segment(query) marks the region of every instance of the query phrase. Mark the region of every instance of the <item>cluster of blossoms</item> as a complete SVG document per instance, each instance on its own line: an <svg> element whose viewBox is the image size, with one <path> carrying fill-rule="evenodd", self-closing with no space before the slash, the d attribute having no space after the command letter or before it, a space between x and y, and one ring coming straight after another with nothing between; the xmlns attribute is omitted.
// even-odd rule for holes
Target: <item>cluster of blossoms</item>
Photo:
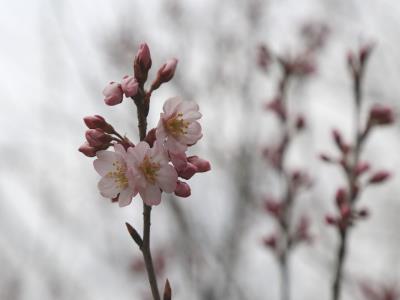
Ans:
<svg viewBox="0 0 400 300"><path fill-rule="evenodd" d="M381 126L389 125L393 123L395 119L394 112L390 107L380 104L375 104L370 109L368 118L366 123L361 130L357 128L354 146L345 142L343 137L340 131L336 129L332 130L332 138L340 154L339 158L325 153L320 154L320 158L325 162L338 165L346 175L348 180L348 187L341 187L337 189L335 198L338 215L327 214L326 219L327 224L336 226L343 231L357 220L366 218L370 214L366 207L356 208L355 203L363 189L369 186L383 183L390 178L391 174L388 170L374 170L369 162L360 160L361 150L372 129ZM354 54L350 53L348 57L348 62L352 77L355 83L355 89L360 90L360 83L364 70L366 61L370 54L372 47L368 45L361 48L356 59ZM356 109L360 110L361 98L356 99ZM359 120L356 119L357 125Z"/></svg>
<svg viewBox="0 0 400 300"><path fill-rule="evenodd" d="M156 127L152 129L136 144L132 143L127 137L120 135L103 117L96 115L83 118L88 129L86 133L86 141L78 150L90 157L98 156L94 163L94 167L101 177L98 185L101 195L118 202L120 206L130 205L133 197L139 194L145 203L150 206L160 204L162 192L171 193L181 197L188 197L191 193L190 186L181 179L189 180L195 173L210 171L210 162L195 156L186 156L188 147L194 145L202 136L201 126L198 121L202 116L196 103L183 101L178 96L167 100L164 104L160 119ZM133 99L138 108L138 115L147 116L151 94L163 84L171 80L174 75L177 63L177 59L171 59L158 70L156 78L151 84L150 88L147 92L144 88L152 63L149 49L146 44L142 44L134 60L134 75L124 76L121 83L110 82L104 90L105 101L106 105L115 105L122 102L124 95ZM147 123L141 121L139 116L139 124L145 132ZM113 150L106 150L111 146Z"/></svg>
<svg viewBox="0 0 400 300"><path fill-rule="evenodd" d="M363 282L360 286L360 288L365 300L399 300L400 298L400 291L397 289L399 288L394 285L387 285L387 284L379 286L373 285L370 284L372 283Z"/></svg>

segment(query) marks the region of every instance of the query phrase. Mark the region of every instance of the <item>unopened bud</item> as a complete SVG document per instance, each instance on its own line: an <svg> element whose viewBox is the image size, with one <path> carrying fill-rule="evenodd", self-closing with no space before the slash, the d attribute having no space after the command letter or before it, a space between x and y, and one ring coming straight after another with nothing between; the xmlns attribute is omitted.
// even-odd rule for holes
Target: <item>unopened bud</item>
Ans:
<svg viewBox="0 0 400 300"><path fill-rule="evenodd" d="M154 128L149 131L148 132L144 140L151 146L149 147L153 147L154 143L156 140L156 128Z"/></svg>
<svg viewBox="0 0 400 300"><path fill-rule="evenodd" d="M176 68L178 61L176 58L173 58L169 60L158 70L157 77L153 83L152 84L151 89L154 90L158 89L160 85L169 81L172 79L175 73Z"/></svg>
<svg viewBox="0 0 400 300"><path fill-rule="evenodd" d="M105 132L110 134L114 132L114 130L112 126L106 122L104 118L102 116L98 115L93 115L95 116L87 116L83 118L84 122L89 129L101 129Z"/></svg>
<svg viewBox="0 0 400 300"><path fill-rule="evenodd" d="M82 153L86 156L88 157L92 157L96 156L96 152L99 150L95 147L90 146L88 142L85 142L84 144L79 147L78 151Z"/></svg>
<svg viewBox="0 0 400 300"><path fill-rule="evenodd" d="M263 241L264 245L270 248L275 249L276 249L277 245L277 239L276 235L270 235L272 236L266 237Z"/></svg>
<svg viewBox="0 0 400 300"><path fill-rule="evenodd" d="M86 131L85 136L90 146L95 147L103 147L104 145L109 143L112 139L112 137L100 129L90 129Z"/></svg>
<svg viewBox="0 0 400 300"><path fill-rule="evenodd" d="M258 66L265 71L267 71L272 61L270 52L266 46L264 45L260 45L258 48L258 58L257 56L258 62Z"/></svg>
<svg viewBox="0 0 400 300"><path fill-rule="evenodd" d="M197 156L191 156L187 158L188 162L189 162L197 167L197 172L206 172L212 169L211 168L210 162Z"/></svg>
<svg viewBox="0 0 400 300"><path fill-rule="evenodd" d="M367 162L359 162L357 166L356 166L354 171L356 176L359 176L366 172L370 169L370 164Z"/></svg>
<svg viewBox="0 0 400 300"><path fill-rule="evenodd" d="M266 109L273 111L280 119L284 121L286 118L286 110L281 99L281 98L277 97L268 103L267 102Z"/></svg>
<svg viewBox="0 0 400 300"><path fill-rule="evenodd" d="M378 104L376 104L371 108L369 118L369 124L372 125L388 125L393 123L395 118L394 115L393 111L390 107Z"/></svg>
<svg viewBox="0 0 400 300"><path fill-rule="evenodd" d="M332 157L331 157L324 153L321 153L319 156L320 159L325 162L332 163L333 161Z"/></svg>
<svg viewBox="0 0 400 300"><path fill-rule="evenodd" d="M193 164L189 162L188 161L185 168L181 170L178 170L178 176L187 180L191 178L197 171L198 170L196 166Z"/></svg>
<svg viewBox="0 0 400 300"><path fill-rule="evenodd" d="M329 225L337 225L337 219L334 217L330 215L326 215L325 218L325 222Z"/></svg>
<svg viewBox="0 0 400 300"><path fill-rule="evenodd" d="M139 49L135 57L133 66L135 75L135 77L139 83L143 84L147 80L148 72L152 65L152 62L149 48L147 44L146 43L142 43L139 47Z"/></svg>
<svg viewBox="0 0 400 300"><path fill-rule="evenodd" d="M190 196L191 194L191 190L189 185L185 182L179 181L178 179L177 184L174 194L175 192L175 195L181 197L185 198Z"/></svg>
<svg viewBox="0 0 400 300"><path fill-rule="evenodd" d="M107 105L112 106L116 105L122 102L123 98L123 92L119 83L114 82L110 82L103 90L103 94L105 97L104 101Z"/></svg>
<svg viewBox="0 0 400 300"><path fill-rule="evenodd" d="M121 88L126 97L133 97L137 94L139 86L139 85L135 77L131 75L129 76L127 75L123 77L121 84Z"/></svg>
<svg viewBox="0 0 400 300"><path fill-rule="evenodd" d="M361 49L359 51L359 56L360 64L363 65L364 65L366 61L369 57L373 49L374 45L375 44L370 43L361 47Z"/></svg>
<svg viewBox="0 0 400 300"><path fill-rule="evenodd" d="M299 130L301 130L305 128L305 124L306 124L304 116L298 116L296 122L296 128Z"/></svg>
<svg viewBox="0 0 400 300"><path fill-rule="evenodd" d="M391 175L388 171L382 170L384 171L375 172L377 173L373 174L369 180L369 183L373 184L382 183L388 179Z"/></svg>
<svg viewBox="0 0 400 300"><path fill-rule="evenodd" d="M336 198L335 196L337 207L340 208L347 203L347 191L343 188L339 188L336 192Z"/></svg>

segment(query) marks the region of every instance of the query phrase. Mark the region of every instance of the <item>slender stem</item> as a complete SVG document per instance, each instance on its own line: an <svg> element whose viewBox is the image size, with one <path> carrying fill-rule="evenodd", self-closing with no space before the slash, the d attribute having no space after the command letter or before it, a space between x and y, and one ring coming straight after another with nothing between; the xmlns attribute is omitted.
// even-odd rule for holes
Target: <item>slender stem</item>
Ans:
<svg viewBox="0 0 400 300"><path fill-rule="evenodd" d="M282 255L280 260L281 282L281 300L289 300L290 298L290 282L289 271L288 256L288 252L286 249L285 251Z"/></svg>
<svg viewBox="0 0 400 300"><path fill-rule="evenodd" d="M151 215L151 207L143 203L143 244L141 248L145 264L149 282L154 300L161 300L159 291L151 253L150 244L150 237ZM143 141L146 135L147 125L148 103L145 103L144 97L139 97L133 100L137 107L138 126L139 130L140 140Z"/></svg>
<svg viewBox="0 0 400 300"><path fill-rule="evenodd" d="M347 230L342 230L340 233L340 244L338 250L337 261L335 271L335 275L333 284L332 295L332 299L336 300L340 298L341 285L342 281L342 277L344 261L347 251Z"/></svg>

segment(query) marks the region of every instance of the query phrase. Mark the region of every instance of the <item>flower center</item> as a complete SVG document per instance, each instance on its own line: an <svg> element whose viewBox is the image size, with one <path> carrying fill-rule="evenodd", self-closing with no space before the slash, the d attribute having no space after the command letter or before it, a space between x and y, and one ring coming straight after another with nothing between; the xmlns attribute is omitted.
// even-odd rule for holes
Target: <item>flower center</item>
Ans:
<svg viewBox="0 0 400 300"><path fill-rule="evenodd" d="M116 184L119 189L124 189L128 187L128 180L126 176L126 170L127 170L126 166L119 161L115 161L114 163L113 161L114 170L109 172L108 172L107 176L110 178L114 179L115 184Z"/></svg>
<svg viewBox="0 0 400 300"><path fill-rule="evenodd" d="M151 183L152 184L154 184L156 180L157 173L160 168L160 165L161 164L152 162L150 158L147 156L146 155L142 163L139 167L147 181Z"/></svg>
<svg viewBox="0 0 400 300"><path fill-rule="evenodd" d="M178 137L187 133L187 129L190 123L186 121L182 118L183 114L182 113L178 113L178 114L164 122L165 126L165 127L168 133L175 137Z"/></svg>

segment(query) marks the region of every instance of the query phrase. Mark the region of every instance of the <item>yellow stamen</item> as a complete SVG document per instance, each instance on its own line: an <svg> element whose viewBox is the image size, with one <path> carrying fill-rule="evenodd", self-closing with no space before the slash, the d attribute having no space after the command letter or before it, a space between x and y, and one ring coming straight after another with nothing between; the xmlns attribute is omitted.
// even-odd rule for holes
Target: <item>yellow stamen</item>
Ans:
<svg viewBox="0 0 400 300"><path fill-rule="evenodd" d="M152 162L150 158L147 156L146 155L142 163L139 168L142 172L146 179L146 180L152 184L154 184L156 180L157 173L160 168L160 164Z"/></svg>
<svg viewBox="0 0 400 300"><path fill-rule="evenodd" d="M113 162L114 170L107 173L107 177L114 179L114 181L118 188L122 190L128 187L128 180L126 176L126 166L122 164L118 161Z"/></svg>
<svg viewBox="0 0 400 300"><path fill-rule="evenodd" d="M182 118L183 114L182 113L178 113L173 117L164 122L165 128L168 133L175 137L178 137L187 133L187 129L190 123L186 121Z"/></svg>

